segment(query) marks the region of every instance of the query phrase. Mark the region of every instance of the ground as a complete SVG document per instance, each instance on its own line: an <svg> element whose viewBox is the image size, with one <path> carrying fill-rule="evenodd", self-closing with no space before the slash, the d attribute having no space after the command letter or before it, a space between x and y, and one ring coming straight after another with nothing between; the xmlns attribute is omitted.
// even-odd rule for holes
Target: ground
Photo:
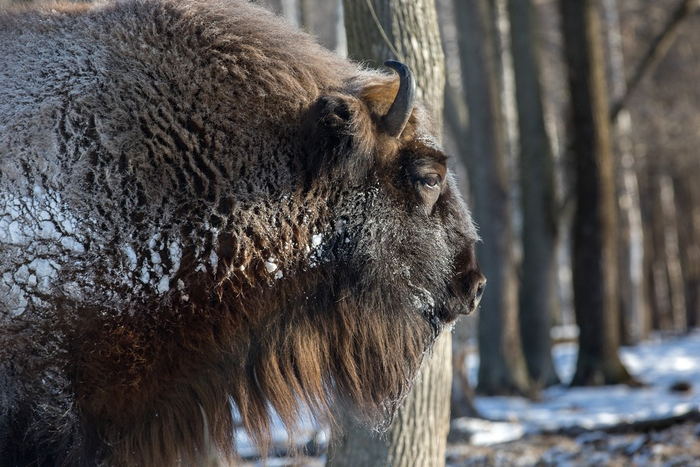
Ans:
<svg viewBox="0 0 700 467"><path fill-rule="evenodd" d="M687 421L659 430L621 434L610 434L600 431L587 432L577 436L553 435L529 435L515 441L487 446L474 446L467 443L450 443L447 452L447 465L451 467L618 467L640 466L659 467L700 467L700 423Z"/></svg>
<svg viewBox="0 0 700 467"><path fill-rule="evenodd" d="M466 441L452 441L447 446L447 467L700 467L700 420L678 422L662 429L613 434L597 431L586 432L577 436L558 434L541 434L527 435L515 441L485 446L475 446ZM322 467L325 463L325 456L316 457L298 456L294 458L272 458L265 464L269 467L284 466ZM245 463L246 467L261 466L262 462L258 460Z"/></svg>

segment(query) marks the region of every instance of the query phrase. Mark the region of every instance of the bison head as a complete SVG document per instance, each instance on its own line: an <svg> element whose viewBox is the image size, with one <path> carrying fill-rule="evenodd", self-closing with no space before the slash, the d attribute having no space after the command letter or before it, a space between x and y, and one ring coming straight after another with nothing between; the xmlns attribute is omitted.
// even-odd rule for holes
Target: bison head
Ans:
<svg viewBox="0 0 700 467"><path fill-rule="evenodd" d="M474 246L479 237L448 168L448 158L437 143L425 108L415 105L415 82L409 67L391 60L385 64L398 72L399 79L373 73L362 75L347 84L346 89L323 94L312 104L303 120L304 150L303 191L324 207L291 243L306 252L291 273L277 266L284 254L271 254L269 275L275 297L268 319L251 328L250 341L256 341L248 362L255 384L245 389L245 396L233 394L237 402L252 393L259 393L259 406L241 414L249 430L254 431L259 424L258 411L267 400L287 420L293 419L300 399L317 414L329 413L329 406L342 405L365 421L389 421L409 388L421 361L441 331L452 326L459 314L469 314L477 307L486 282L475 259Z"/></svg>

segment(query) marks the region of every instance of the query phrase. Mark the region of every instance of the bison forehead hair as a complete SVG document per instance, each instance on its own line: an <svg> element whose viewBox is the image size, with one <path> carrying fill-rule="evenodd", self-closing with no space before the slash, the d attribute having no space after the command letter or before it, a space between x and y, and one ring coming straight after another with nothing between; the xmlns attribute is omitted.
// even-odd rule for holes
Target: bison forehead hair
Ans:
<svg viewBox="0 0 700 467"><path fill-rule="evenodd" d="M0 416L0 463L14 465L128 465L155 466L200 463L206 451L235 457L233 412L264 451L273 408L292 431L304 409L326 424L341 409L372 425L390 419L409 387L426 352L443 329L477 306L484 282L473 253L477 236L422 105L415 104L412 72L399 62L387 63L397 73L370 71L330 53L265 11L243 1L128 0L93 7L68 6L0 13Z"/></svg>

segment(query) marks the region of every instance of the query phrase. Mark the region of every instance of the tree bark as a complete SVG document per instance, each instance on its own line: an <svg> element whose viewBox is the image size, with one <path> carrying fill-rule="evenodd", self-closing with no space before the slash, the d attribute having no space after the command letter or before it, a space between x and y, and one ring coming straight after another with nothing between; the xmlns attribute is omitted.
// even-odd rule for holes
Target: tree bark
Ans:
<svg viewBox="0 0 700 467"><path fill-rule="evenodd" d="M684 282L681 256L679 246L679 221L676 214L676 205L673 182L667 168L658 167L649 176L647 191L650 195L650 203L648 228L650 237L649 248L650 260L648 264L650 281L650 301L652 313L651 319L653 328L659 330L681 332L687 328Z"/></svg>
<svg viewBox="0 0 700 467"><path fill-rule="evenodd" d="M511 28L520 142L520 169L521 203L523 220L522 237L523 255L519 304L520 328L524 353L530 374L540 388L560 383L553 364L551 331L553 311L556 301L555 281L556 277L557 209L554 180L554 160L545 124L537 49L535 16L531 0L509 0L508 6Z"/></svg>
<svg viewBox="0 0 700 467"><path fill-rule="evenodd" d="M474 403L474 388L469 384L467 361L468 350L464 346L460 349L454 349L453 345L453 376L452 387L451 410L451 417L456 418L460 417L481 418L480 414Z"/></svg>
<svg viewBox="0 0 700 467"><path fill-rule="evenodd" d="M652 179L649 168L645 166L644 170L639 171L638 175L639 193L648 195L640 197L640 203L642 220L644 257L643 258L643 277L644 283L645 299L648 309L645 316L646 320L644 324L649 330L658 329L658 323L657 318L659 314L657 295L657 289L654 274L654 266L656 259L656 239L655 230L654 199L658 197L654 195Z"/></svg>
<svg viewBox="0 0 700 467"><path fill-rule="evenodd" d="M451 334L444 333L435 344L432 355L423 364L420 376L386 434L379 436L362 427L347 423L344 435L334 434L329 451L329 466L443 466L445 462L446 439L449 428L450 393L452 377ZM344 0L346 28L348 36L348 55L353 59L366 61L369 65L380 66L387 59L397 59L408 65L414 73L418 87L418 95L432 111L434 120L441 125L445 76L443 52L441 46L434 0L422 0L411 2L374 0L370 1Z"/></svg>
<svg viewBox="0 0 700 467"><path fill-rule="evenodd" d="M649 330L645 323L649 322L646 316L649 312L645 299L643 274L644 248L639 191L631 138L631 117L628 110L622 108L612 122L614 137L614 147L617 164L617 204L619 216L618 252L619 260L619 291L621 322L621 341L623 345L633 345L648 337ZM627 92L620 20L618 12L618 0L604 0L602 4L606 27L606 39L608 52L611 95L614 100L621 99Z"/></svg>
<svg viewBox="0 0 700 467"><path fill-rule="evenodd" d="M614 167L610 135L610 118L598 17L592 0L560 0L561 13L572 110L571 148L575 161L577 206L573 225L573 277L575 314L580 331L577 369L571 384L575 386L631 383L635 382L620 361L618 354L620 338L617 287L617 220Z"/></svg>
<svg viewBox="0 0 700 467"><path fill-rule="evenodd" d="M681 262L685 287L686 317L688 328L697 328L700 324L700 188L697 183L696 173L690 171L690 175L686 174L678 175L675 178L677 212L684 213L678 219L679 250L681 251Z"/></svg>
<svg viewBox="0 0 700 467"><path fill-rule="evenodd" d="M669 283L672 329L677 333L683 332L687 329L686 320L686 310L683 278L680 258L678 229L679 221L676 210L674 181L666 172L659 177L659 192L662 205L664 234L664 245L666 253L666 266Z"/></svg>
<svg viewBox="0 0 700 467"><path fill-rule="evenodd" d="M480 362L477 392L490 395L529 394L530 384L521 345L518 318L518 300L517 279L512 249L513 231L509 200L509 179L505 162L503 120L496 74L492 6L487 0L455 0L454 5L459 41L463 85L467 98L469 122L465 136L468 142L469 154L463 154L468 170L473 202L472 206L475 219L480 228L480 234L486 241L477 248L478 260L488 280L488 292L484 295L479 316L479 342Z"/></svg>
<svg viewBox="0 0 700 467"><path fill-rule="evenodd" d="M669 331L673 328L670 282L667 266L668 262L665 233L664 204L661 195L659 173L649 173L646 193L650 194L649 224L648 224L650 240L649 244L650 250L649 274L651 281L652 321L652 328L658 330Z"/></svg>

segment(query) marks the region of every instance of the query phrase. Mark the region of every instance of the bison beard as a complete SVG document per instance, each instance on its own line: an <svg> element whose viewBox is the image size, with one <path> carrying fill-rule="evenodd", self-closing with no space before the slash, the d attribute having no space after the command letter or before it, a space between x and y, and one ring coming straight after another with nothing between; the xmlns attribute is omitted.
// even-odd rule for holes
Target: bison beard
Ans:
<svg viewBox="0 0 700 467"><path fill-rule="evenodd" d="M415 103L411 71L397 62L387 64L401 76L365 70L318 47L310 38L247 2L131 0L93 7L70 5L0 14L0 302L0 465L188 465L201 463L208 452L235 458L233 410L264 453L273 408L292 431L304 410L331 426L340 409L373 426L386 424L409 389L422 360L441 330L477 307L484 282L474 257L475 229L455 187L425 110Z"/></svg>

